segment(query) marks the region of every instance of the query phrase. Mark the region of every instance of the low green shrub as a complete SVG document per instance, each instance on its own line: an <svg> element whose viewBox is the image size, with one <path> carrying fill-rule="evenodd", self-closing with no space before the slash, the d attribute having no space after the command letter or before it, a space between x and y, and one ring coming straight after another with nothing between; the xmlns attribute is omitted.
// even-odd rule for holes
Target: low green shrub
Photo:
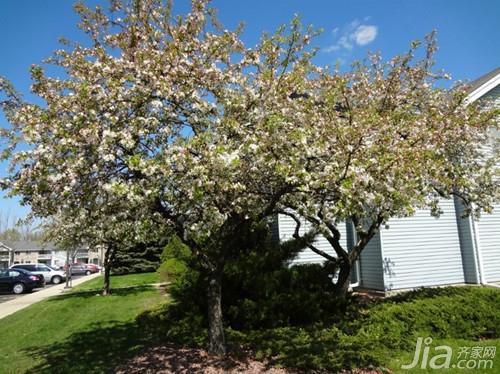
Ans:
<svg viewBox="0 0 500 374"><path fill-rule="evenodd" d="M249 330L294 325L307 325L320 320L324 321L332 319L342 311L345 304L338 301L333 295L333 284L329 276L332 271L328 266L319 264L300 265L291 267L287 265L304 246L305 241L291 241L275 245L271 240L268 228L264 226L257 226L246 238L242 238L241 247L234 251L243 254L227 260L223 276L222 301L223 312L227 325L236 330ZM158 270L162 279L171 282L169 291L176 303L179 316L184 308L186 314L193 313L206 314L206 278L193 257L190 250L174 235L161 256L162 264Z"/></svg>
<svg viewBox="0 0 500 374"><path fill-rule="evenodd" d="M364 367L381 364L375 350L371 347L367 341L356 336L350 336L335 326L312 325L308 327L283 327L272 329L251 331L246 333L239 331L229 330L228 334L231 343L239 345L252 350L257 359L266 359L275 365L296 368L296 369L335 372L352 367Z"/></svg>
<svg viewBox="0 0 500 374"><path fill-rule="evenodd" d="M468 339L499 338L500 315L497 310L500 303L500 291L496 289L477 287L450 287L438 289L424 289L369 303L360 303L357 299L352 299L343 317L325 322L320 320L307 326L293 326L253 329L239 329L227 328L228 343L233 352L250 352L259 359L267 359L274 365L291 367L308 371L319 371L336 372L342 369L373 366L378 367L389 361L396 351L413 352L417 336L447 339ZM143 322L155 330L160 339L165 339L183 344L199 346L206 344L206 328L202 317L198 314L175 316L176 304L143 314ZM310 304L309 308L314 309L314 304Z"/></svg>
<svg viewBox="0 0 500 374"><path fill-rule="evenodd" d="M356 324L370 325L372 329L378 326L386 326L392 323L390 336L400 335L402 337L389 340L386 344L390 347L413 346L417 335L423 335L443 338L478 339L484 337L495 338L500 336L500 314L498 310L500 303L500 292L494 289L475 287L450 287L434 289L423 289L384 300L371 306L363 318L357 318Z"/></svg>

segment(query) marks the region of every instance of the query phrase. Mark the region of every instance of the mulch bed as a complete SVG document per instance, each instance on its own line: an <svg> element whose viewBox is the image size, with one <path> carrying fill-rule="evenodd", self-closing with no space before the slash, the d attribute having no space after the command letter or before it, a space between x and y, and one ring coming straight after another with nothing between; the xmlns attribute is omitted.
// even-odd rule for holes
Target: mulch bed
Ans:
<svg viewBox="0 0 500 374"><path fill-rule="evenodd" d="M181 348L169 345L148 349L130 360L116 370L116 374L165 374L174 373L178 374L197 373L215 374L224 373L261 373L278 374L293 373L284 369L268 367L266 363L249 358L239 359L228 357L223 358L210 355L203 349L189 348Z"/></svg>
<svg viewBox="0 0 500 374"><path fill-rule="evenodd" d="M244 358L227 357L223 358L210 355L203 349L189 348L182 348L171 345L164 345L146 350L141 353L116 369L116 374L168 374L172 373L179 374L197 373L210 374L228 374L241 373L256 374L260 373L277 374L284 374L301 373L303 372L289 369L272 367L268 363L256 360L250 357ZM375 369L356 369L353 371L348 370L340 372L342 374L378 374L382 372Z"/></svg>

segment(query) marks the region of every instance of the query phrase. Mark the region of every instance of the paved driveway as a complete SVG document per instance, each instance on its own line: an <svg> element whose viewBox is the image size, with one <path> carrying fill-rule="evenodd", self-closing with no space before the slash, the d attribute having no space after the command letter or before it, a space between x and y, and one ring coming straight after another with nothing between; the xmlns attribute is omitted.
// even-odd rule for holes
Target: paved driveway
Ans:
<svg viewBox="0 0 500 374"><path fill-rule="evenodd" d="M0 319L5 317L33 304L49 297L58 295L64 292L65 283L64 282L58 285L48 285L42 289L37 289L30 293L19 295L14 295L4 294L0 295L1 302L0 311ZM94 278L100 276L100 272L92 275L79 277L73 276L73 286L75 286L86 281Z"/></svg>
<svg viewBox="0 0 500 374"><path fill-rule="evenodd" d="M0 304L10 300L17 299L18 299L25 296L26 294L17 295L13 294L10 292L0 292ZM31 293L36 293L41 291L52 287L56 285L50 284L46 284L44 288L38 288L32 291ZM74 276L73 279L74 279L78 278Z"/></svg>

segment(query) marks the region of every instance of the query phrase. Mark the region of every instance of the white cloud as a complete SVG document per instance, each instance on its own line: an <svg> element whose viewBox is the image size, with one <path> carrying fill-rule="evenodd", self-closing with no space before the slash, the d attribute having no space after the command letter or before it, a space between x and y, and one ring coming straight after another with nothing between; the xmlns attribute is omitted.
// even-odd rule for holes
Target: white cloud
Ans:
<svg viewBox="0 0 500 374"><path fill-rule="evenodd" d="M351 50L355 45L360 46L364 46L374 41L378 33L378 27L374 25L362 24L357 20L353 20L347 25L343 27L340 33L338 26L332 30L332 34L336 40L334 44L328 46L323 49L324 52L331 52L338 51L342 49ZM368 16L364 20L368 20Z"/></svg>
<svg viewBox="0 0 500 374"><path fill-rule="evenodd" d="M358 45L362 46L366 45L370 43L376 38L378 31L378 30L377 26L369 25L361 25L354 31L353 36L355 41Z"/></svg>

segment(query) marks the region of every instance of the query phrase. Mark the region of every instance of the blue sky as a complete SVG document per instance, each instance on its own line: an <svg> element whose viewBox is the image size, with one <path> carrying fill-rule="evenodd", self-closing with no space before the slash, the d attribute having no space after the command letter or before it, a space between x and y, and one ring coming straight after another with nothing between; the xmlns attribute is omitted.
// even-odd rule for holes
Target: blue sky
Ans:
<svg viewBox="0 0 500 374"><path fill-rule="evenodd" d="M500 2L492 0L360 0L353 1L325 0L214 0L212 4L217 8L220 19L226 28L233 28L242 20L245 24L244 40L250 44L256 43L262 31L272 32L278 26L289 21L296 13L301 15L303 22L324 30L314 44L321 48L315 62L322 65L342 63L342 68L346 68L352 60L364 57L368 51L381 51L383 57L388 58L407 49L410 41L421 38L433 29L438 30L439 51L436 57L438 67L446 70L454 80L473 79L500 66L499 29ZM57 39L62 36L74 40L82 40L82 34L75 26L78 20L72 10L73 0L0 0L0 74L9 78L27 99L34 99L29 93L30 84L28 70L31 64L40 62L59 46ZM16 199L5 199L0 191L0 214L10 212L11 216L23 217L30 208L20 207ZM180 11L188 10L189 2L185 0L174 0L175 8ZM92 0L86 4L106 4L106 1ZM5 165L0 163L0 176L5 175ZM5 119L0 114L0 125L5 125Z"/></svg>

